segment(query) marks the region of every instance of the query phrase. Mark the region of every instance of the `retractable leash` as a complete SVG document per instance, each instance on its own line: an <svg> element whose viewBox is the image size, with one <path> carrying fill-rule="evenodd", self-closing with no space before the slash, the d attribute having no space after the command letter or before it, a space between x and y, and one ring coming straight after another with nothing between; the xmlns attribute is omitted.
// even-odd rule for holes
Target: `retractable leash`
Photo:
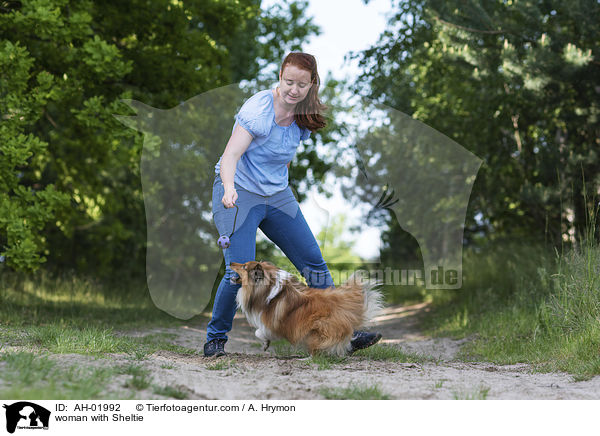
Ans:
<svg viewBox="0 0 600 436"><path fill-rule="evenodd" d="M229 236L225 235L222 235L218 238L217 245L223 249L228 248L230 245L230 239L233 234L235 230L235 226L237 218L237 215L239 211L239 207L236 205L233 206L236 207L236 212L234 218L233 229L230 235Z"/></svg>

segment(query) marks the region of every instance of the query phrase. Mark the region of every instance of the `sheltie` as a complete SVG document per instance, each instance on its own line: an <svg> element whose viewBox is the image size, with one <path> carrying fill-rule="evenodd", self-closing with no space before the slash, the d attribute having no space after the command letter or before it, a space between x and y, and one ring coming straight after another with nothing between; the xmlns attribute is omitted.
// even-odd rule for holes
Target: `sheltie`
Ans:
<svg viewBox="0 0 600 436"><path fill-rule="evenodd" d="M284 338L294 345L304 346L310 354L324 353L339 356L347 355L351 348L351 340L353 331L372 319L382 308L382 296L377 282L365 279L361 271L355 272L342 286L323 289L311 288L304 285L293 275L268 262L251 261L244 264L231 263L231 267L239 276L235 282L242 285L237 294L236 301L251 325L256 328L255 336L262 340L265 352L273 339Z"/></svg>

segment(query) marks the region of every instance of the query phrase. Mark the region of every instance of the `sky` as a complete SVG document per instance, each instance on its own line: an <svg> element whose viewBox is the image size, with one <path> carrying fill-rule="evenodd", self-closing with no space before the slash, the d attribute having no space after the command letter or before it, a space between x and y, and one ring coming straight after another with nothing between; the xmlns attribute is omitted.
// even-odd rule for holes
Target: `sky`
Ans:
<svg viewBox="0 0 600 436"><path fill-rule="evenodd" d="M321 28L321 34L310 39L308 43L303 47L303 51L316 56L319 74L323 81L330 71L334 78L352 80L358 78L359 70L356 61L350 62L344 60L344 55L351 51L360 51L368 48L376 42L386 26L386 14L391 8L391 0L371 0L367 6L360 0L309 0L307 15L313 18L313 22ZM312 231L316 236L338 214L346 215L348 228L362 221L362 209L352 208L336 189L336 194L330 199L313 191L308 195L308 199L301 204L301 209ZM355 241L353 252L364 258L378 259L381 242L380 237L380 229L362 225L360 234L347 232L343 236L344 241ZM275 0L263 0L262 7L265 8L278 2ZM335 187L335 179L328 179L328 184Z"/></svg>
<svg viewBox="0 0 600 436"><path fill-rule="evenodd" d="M391 10L391 0L371 0L367 6L362 0L310 0L307 15L313 17L313 22L322 28L321 35L311 38L304 50L314 55L317 59L320 75L323 79L330 70L336 78L342 78L345 73L352 77L356 77L359 71L355 63L344 63L344 55L349 52L362 50L370 47L384 30L386 26L385 14Z"/></svg>

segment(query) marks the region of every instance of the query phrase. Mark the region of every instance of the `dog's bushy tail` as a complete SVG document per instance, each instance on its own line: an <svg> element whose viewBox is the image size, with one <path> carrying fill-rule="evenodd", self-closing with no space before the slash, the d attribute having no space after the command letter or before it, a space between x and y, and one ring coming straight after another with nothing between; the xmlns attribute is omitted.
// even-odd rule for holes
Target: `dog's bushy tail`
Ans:
<svg viewBox="0 0 600 436"><path fill-rule="evenodd" d="M380 289L383 283L368 277L368 273L364 271L357 271L348 279L347 283L356 283L361 286L364 298L363 321L365 323L372 321L383 309L383 296Z"/></svg>

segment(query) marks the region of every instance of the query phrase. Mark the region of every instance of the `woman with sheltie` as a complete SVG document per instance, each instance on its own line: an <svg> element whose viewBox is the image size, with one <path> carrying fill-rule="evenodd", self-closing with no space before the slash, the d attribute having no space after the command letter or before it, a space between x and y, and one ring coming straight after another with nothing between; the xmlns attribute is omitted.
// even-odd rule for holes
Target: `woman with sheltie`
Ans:
<svg viewBox="0 0 600 436"><path fill-rule="evenodd" d="M318 96L320 82L315 58L311 54L291 52L286 56L279 71L279 83L276 88L260 91L247 100L236 115L232 134L222 155L215 167L215 178L212 197L213 218L220 235L229 235L223 246L226 270L217 290L210 321L207 327L207 341L203 348L205 356L225 356L224 346L236 312L236 297L241 284L235 283L239 275L230 267L233 262L242 264L255 259L256 232L258 228L281 249L307 281L309 288L326 289L335 286L316 240L304 218L298 203L289 186L288 169L300 141L308 139L311 133L326 126L326 121L321 114L325 108L321 103ZM373 345L381 338L380 334L355 331L348 346L350 352Z"/></svg>

